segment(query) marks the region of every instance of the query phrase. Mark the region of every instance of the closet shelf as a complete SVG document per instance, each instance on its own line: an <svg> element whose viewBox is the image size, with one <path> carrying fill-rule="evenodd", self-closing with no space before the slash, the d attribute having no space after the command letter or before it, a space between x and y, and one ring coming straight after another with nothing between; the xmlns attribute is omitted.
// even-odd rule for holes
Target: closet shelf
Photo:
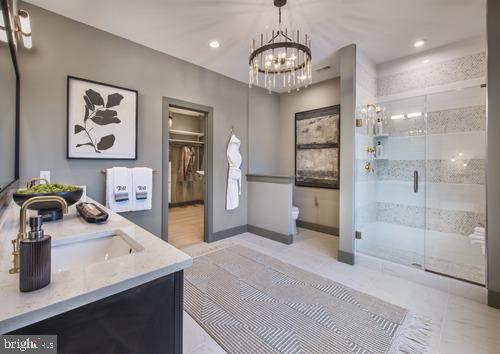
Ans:
<svg viewBox="0 0 500 354"><path fill-rule="evenodd" d="M176 130L172 129L168 132L171 134L180 135L190 136L203 137L204 135L203 133L191 132L192 131Z"/></svg>
<svg viewBox="0 0 500 354"><path fill-rule="evenodd" d="M180 139L169 139L169 142L172 143L192 144L197 144L202 145L205 143L201 141L188 140Z"/></svg>

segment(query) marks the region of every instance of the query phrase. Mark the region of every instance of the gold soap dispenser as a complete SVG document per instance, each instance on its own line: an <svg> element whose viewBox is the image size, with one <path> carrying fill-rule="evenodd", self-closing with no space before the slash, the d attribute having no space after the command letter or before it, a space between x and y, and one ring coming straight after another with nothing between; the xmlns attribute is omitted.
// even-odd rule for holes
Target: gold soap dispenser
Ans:
<svg viewBox="0 0 500 354"><path fill-rule="evenodd" d="M32 216L29 220L30 231L28 233L28 237L20 241L20 272L19 276L21 292L27 292L37 290L44 287L50 283L51 279L51 236L45 234L42 228L43 220L43 216Z"/></svg>

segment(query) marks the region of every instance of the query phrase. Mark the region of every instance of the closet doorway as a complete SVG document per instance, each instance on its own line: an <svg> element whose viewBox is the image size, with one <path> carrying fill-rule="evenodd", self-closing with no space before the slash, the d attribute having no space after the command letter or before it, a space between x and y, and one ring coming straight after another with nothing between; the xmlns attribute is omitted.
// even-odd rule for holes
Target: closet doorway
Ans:
<svg viewBox="0 0 500 354"><path fill-rule="evenodd" d="M209 127L210 112L201 106L179 101L167 99L164 105L164 116L169 117L163 121L167 126L163 136L164 147L163 151L164 191L163 215L162 219L164 238L175 247L181 249L204 242L208 239L210 217L208 211L209 194L207 181L210 170L208 164L210 152Z"/></svg>

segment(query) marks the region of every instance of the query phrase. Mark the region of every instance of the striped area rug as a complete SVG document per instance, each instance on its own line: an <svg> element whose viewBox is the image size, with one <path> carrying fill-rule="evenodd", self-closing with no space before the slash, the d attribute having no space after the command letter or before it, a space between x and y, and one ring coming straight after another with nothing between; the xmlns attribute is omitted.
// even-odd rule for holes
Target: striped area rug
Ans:
<svg viewBox="0 0 500 354"><path fill-rule="evenodd" d="M421 353L426 351L426 340L430 332L430 324L424 318L408 316L407 310L298 268L242 246L237 245L211 251L194 259L193 266L185 271L185 288L184 303L185 309L228 353L388 353L392 352Z"/></svg>

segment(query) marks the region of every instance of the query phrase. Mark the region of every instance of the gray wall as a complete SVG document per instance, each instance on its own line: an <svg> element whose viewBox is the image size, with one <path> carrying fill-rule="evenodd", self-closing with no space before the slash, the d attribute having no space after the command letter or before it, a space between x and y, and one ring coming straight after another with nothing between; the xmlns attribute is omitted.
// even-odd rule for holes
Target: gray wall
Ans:
<svg viewBox="0 0 500 354"><path fill-rule="evenodd" d="M255 90L252 88L252 94L249 98L249 139L250 152L248 162L248 171L252 174L265 174L274 175L279 174L279 161L280 157L279 152L279 140L278 136L280 128L279 112L280 108L280 99L278 94L274 93L270 94L265 90Z"/></svg>
<svg viewBox="0 0 500 354"><path fill-rule="evenodd" d="M328 106L335 105L340 103L340 81L338 77L330 80L311 85L307 89L280 94L279 127L278 133L280 142L279 149L279 161L280 169L279 174L284 175L295 175L295 113ZM339 224L339 190L324 189L303 187L294 187L293 203L300 209L299 219L311 223L338 228Z"/></svg>
<svg viewBox="0 0 500 354"><path fill-rule="evenodd" d="M23 2L22 7L29 11L34 35L34 49L20 52L21 82L21 145L20 168L21 180L38 175L40 170L51 170L53 181L88 185L88 195L103 203L105 179L99 170L112 166L147 166L158 170L154 177L154 187L153 210L123 214L129 219L157 235L161 234L161 179L167 177L161 175L162 117L162 97L170 97L213 107L214 115L213 199L212 203L214 232L247 224L246 183L244 178L240 207L234 211L225 211L225 194L227 170L226 149L230 129L233 125L242 143L241 153L245 162L248 157L247 125L264 117L250 118L248 108L249 99L255 105L265 107L274 97L262 94L263 90L256 88L249 90L247 85L186 62ZM66 160L66 75L71 75L139 90L138 161L112 161ZM247 173L246 165L242 164L243 176ZM274 145L272 141L264 144Z"/></svg>
<svg viewBox="0 0 500 354"><path fill-rule="evenodd" d="M487 16L488 56L487 60L488 64L488 75L487 79L488 91L487 105L488 117L488 126L487 139L488 143L487 176L487 272L487 285L489 292L488 305L500 308L500 219L498 216L500 208L500 186L498 182L500 179L500 160L498 156L500 149L500 109L500 102L498 98L500 94L500 23L498 19L500 18L500 1L489 0L487 4Z"/></svg>

